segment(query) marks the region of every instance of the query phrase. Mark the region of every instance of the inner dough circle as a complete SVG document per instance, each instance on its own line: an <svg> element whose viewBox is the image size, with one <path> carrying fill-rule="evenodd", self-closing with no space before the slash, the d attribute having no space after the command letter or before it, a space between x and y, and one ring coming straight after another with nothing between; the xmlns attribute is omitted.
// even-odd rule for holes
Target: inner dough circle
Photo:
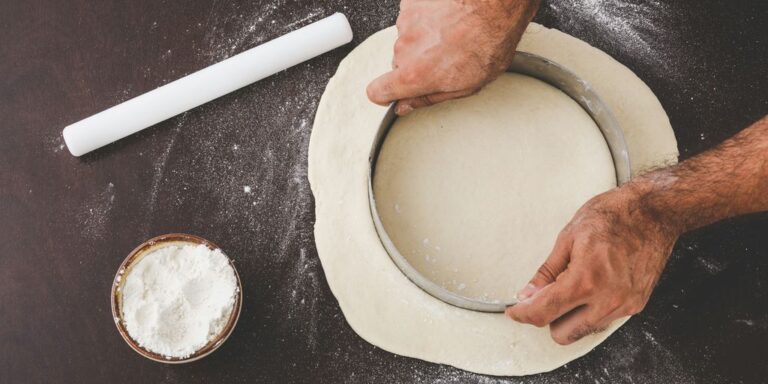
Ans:
<svg viewBox="0 0 768 384"><path fill-rule="evenodd" d="M396 38L396 29L388 28L373 35L353 50L342 62L327 87L318 107L309 148L309 178L315 198L316 210L315 237L318 252L328 283L351 327L367 341L391 352L489 375L524 375L552 370L590 351L625 322L626 318L615 322L604 332L586 337L570 346L559 346L551 340L548 330L515 323L500 314L480 313L457 308L436 299L411 283L393 263L381 245L370 217L367 186L368 156L378 126L386 110L369 102L364 90L369 81L390 69L392 47ZM569 35L531 23L517 49L539 55L563 65L588 82L611 108L624 132L634 175L654 166L674 163L677 158L676 140L665 112L649 88L628 69L601 51Z"/></svg>
<svg viewBox="0 0 768 384"><path fill-rule="evenodd" d="M483 301L509 303L547 257L560 230L577 209L591 197L616 186L615 172L608 147L597 125L583 108L562 91L532 77L511 73L503 75L474 96L418 110L396 121L387 136L377 161L374 188L378 211L387 232L398 249L414 268L430 280L459 295Z"/></svg>

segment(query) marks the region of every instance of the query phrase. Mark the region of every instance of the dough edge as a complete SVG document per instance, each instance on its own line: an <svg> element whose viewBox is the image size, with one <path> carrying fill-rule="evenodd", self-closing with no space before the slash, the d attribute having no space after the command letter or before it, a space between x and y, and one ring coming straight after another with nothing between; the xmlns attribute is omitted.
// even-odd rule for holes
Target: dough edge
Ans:
<svg viewBox="0 0 768 384"><path fill-rule="evenodd" d="M515 323L498 314L485 314L458 309L433 298L408 281L391 261L381 246L370 218L367 196L367 164L370 145L385 108L371 104L365 96L365 86L369 80L388 70L396 31L391 27L374 34L358 46L343 60L320 100L309 145L308 175L316 203L315 241L328 283L352 329L365 340L390 352L483 374L517 376L550 371L589 352L623 324L628 318L618 320L607 330L565 347L551 341L548 330ZM517 49L544 56L565 66L590 83L611 107L625 132L634 176L650 168L675 163L678 155L674 134L662 106L647 86L627 68L603 52L572 36L531 23Z"/></svg>

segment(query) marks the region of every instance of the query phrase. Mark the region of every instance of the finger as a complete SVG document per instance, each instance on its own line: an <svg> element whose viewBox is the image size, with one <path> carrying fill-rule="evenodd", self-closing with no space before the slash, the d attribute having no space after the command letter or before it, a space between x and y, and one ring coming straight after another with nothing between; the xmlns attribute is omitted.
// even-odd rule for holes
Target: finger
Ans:
<svg viewBox="0 0 768 384"><path fill-rule="evenodd" d="M369 99L373 102L380 105L386 105L394 101L404 99L410 98L426 94L434 93L436 90L432 88L428 82L423 79L418 79L412 74L413 70L405 70L402 68L398 68L386 73L375 79L369 84L366 90Z"/></svg>
<svg viewBox="0 0 768 384"><path fill-rule="evenodd" d="M606 312L605 308L593 305L584 305L576 309L553 321L550 325L550 334L554 341L562 345L567 345L577 341L586 336L604 331L610 324L614 320L619 317L619 311L617 310Z"/></svg>
<svg viewBox="0 0 768 384"><path fill-rule="evenodd" d="M581 294L578 288L578 280L569 276L563 275L563 278L542 288L531 297L507 308L505 312L507 316L516 321L541 327L545 326L574 309L586 303L587 297Z"/></svg>
<svg viewBox="0 0 768 384"><path fill-rule="evenodd" d="M566 269L570 260L570 254L573 242L571 238L561 234L558 237L552 251L545 262L539 268L526 287L523 288L517 295L517 299L521 301L525 300L531 296L543 287L556 281L557 277Z"/></svg>
<svg viewBox="0 0 768 384"><path fill-rule="evenodd" d="M443 92L419 96L398 101L396 108L396 113L401 116L403 116L418 108L429 106L446 101L469 96L477 92L473 89L466 90L447 92Z"/></svg>

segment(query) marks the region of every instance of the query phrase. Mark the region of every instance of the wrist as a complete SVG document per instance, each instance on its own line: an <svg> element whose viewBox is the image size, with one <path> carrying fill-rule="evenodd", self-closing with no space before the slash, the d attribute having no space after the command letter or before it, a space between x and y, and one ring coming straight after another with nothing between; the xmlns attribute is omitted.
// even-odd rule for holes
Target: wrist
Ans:
<svg viewBox="0 0 768 384"><path fill-rule="evenodd" d="M540 0L479 0L479 3L494 3L497 5L491 8L502 9L505 13L505 18L508 20L513 21L512 26L522 26L523 31L527 25L534 17L540 5Z"/></svg>
<svg viewBox="0 0 768 384"><path fill-rule="evenodd" d="M623 185L620 189L625 190L629 201L628 205L633 214L638 215L640 220L647 223L658 231L668 235L675 239L687 230L684 211L685 207L679 204L679 200L670 197L671 191L675 184L676 178L673 174L660 170L641 176Z"/></svg>

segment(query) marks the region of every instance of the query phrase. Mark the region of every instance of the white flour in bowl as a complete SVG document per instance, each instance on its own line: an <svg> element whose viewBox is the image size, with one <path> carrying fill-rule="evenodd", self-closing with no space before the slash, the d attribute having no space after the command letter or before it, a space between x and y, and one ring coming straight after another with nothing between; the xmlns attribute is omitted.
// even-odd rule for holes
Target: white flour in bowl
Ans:
<svg viewBox="0 0 768 384"><path fill-rule="evenodd" d="M238 288L234 271L227 258L219 249L211 250L204 245L190 245L169 245L148 253L135 264L125 278L122 288L122 315L125 326L130 336L144 349L167 357L186 358L203 347L221 333L228 320L233 308Z"/></svg>

